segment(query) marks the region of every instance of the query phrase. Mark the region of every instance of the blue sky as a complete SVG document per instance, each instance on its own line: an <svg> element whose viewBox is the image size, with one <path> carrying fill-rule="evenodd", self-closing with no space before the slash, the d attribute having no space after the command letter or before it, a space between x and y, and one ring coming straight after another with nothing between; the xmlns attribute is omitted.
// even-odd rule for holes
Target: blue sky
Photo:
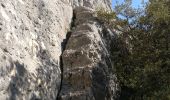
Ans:
<svg viewBox="0 0 170 100"><path fill-rule="evenodd" d="M141 5L142 1L147 2L149 0L132 0L132 6L136 8L143 6ZM118 1L118 3L121 3L125 1L123 0L112 0L112 7L114 7L116 3L116 1Z"/></svg>

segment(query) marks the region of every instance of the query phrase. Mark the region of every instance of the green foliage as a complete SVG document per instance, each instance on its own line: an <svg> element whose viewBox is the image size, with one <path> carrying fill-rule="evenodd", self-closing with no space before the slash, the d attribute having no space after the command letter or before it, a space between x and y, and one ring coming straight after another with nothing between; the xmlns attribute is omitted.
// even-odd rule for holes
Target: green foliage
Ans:
<svg viewBox="0 0 170 100"><path fill-rule="evenodd" d="M128 18L132 18L136 16L137 11L135 10L138 10L131 7L132 3L132 0L125 0L125 2L121 4L117 4L115 7L115 12L122 17Z"/></svg>
<svg viewBox="0 0 170 100"><path fill-rule="evenodd" d="M117 45L112 45L111 51L112 53L112 60L116 68L117 75L122 89L120 99L123 100L170 100L170 32L170 0L150 0L148 5L145 10L146 10L144 15L141 14L139 17L135 17L135 19L131 20L133 17L124 11L129 7L122 5L124 6L119 6L125 14L121 14L127 19L120 19L114 22L120 23L124 24L118 24L122 27L126 27L122 30L122 34L120 34L114 44L119 44ZM139 13L135 13L134 16L138 16Z"/></svg>
<svg viewBox="0 0 170 100"><path fill-rule="evenodd" d="M105 10L104 8L99 8L97 11L97 17L100 21L101 22L106 25L108 26L112 26L110 25L113 24L116 18L116 13L112 11Z"/></svg>

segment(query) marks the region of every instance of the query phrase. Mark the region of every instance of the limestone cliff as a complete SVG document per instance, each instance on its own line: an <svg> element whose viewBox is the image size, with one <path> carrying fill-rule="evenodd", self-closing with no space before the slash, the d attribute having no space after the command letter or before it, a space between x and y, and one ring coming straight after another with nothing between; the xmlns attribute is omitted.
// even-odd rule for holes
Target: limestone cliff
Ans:
<svg viewBox="0 0 170 100"><path fill-rule="evenodd" d="M109 41L114 34L110 32L96 20L94 12L95 8L102 6L107 9L110 9L110 0L0 0L0 100L54 100L58 99L67 100L112 100L115 95L117 87L115 82L116 78L113 72L111 74L113 68L109 60Z"/></svg>
<svg viewBox="0 0 170 100"><path fill-rule="evenodd" d="M89 9L85 7L79 7L75 9L75 13L74 26L71 32L70 33L71 35L67 43L66 48L63 53L62 55L63 67L63 76L62 89L60 95L61 100L113 100L115 95L116 95L116 91L117 87L115 83L116 79L115 75L111 72L113 72L113 68L109 57L109 46L113 37L114 37L114 34L110 32L107 28L101 25L98 21L96 17L95 11L93 9Z"/></svg>

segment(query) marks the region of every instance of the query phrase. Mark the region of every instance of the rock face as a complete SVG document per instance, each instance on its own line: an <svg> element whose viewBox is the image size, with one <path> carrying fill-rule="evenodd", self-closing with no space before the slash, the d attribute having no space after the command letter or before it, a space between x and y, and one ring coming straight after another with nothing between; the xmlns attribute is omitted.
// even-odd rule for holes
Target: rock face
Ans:
<svg viewBox="0 0 170 100"><path fill-rule="evenodd" d="M71 32L71 36L68 41L66 48L62 56L63 64L63 76L62 89L60 95L60 99L63 100L112 100L115 98L117 89L116 78L116 76L111 72L113 72L113 68L109 57L109 45L111 41L114 36L114 34L112 33L99 23L96 18L93 10L83 7L77 7L79 8L75 8L75 22L73 30Z"/></svg>
<svg viewBox="0 0 170 100"><path fill-rule="evenodd" d="M94 9L102 7L103 8L107 9L111 9L111 0L70 0L71 4L74 8L77 7L86 7Z"/></svg>
<svg viewBox="0 0 170 100"><path fill-rule="evenodd" d="M70 28L70 24L72 19L72 6L60 0L4 0L0 0L0 59L0 100L32 100L36 99L53 100L55 99L60 85L60 74L59 57L62 52L62 48L61 44L66 35L67 32Z"/></svg>
<svg viewBox="0 0 170 100"><path fill-rule="evenodd" d="M95 15L93 15L93 10L101 6L109 10L111 4L110 0L0 0L0 100L55 100L60 98L63 100L69 100L73 98L72 100L89 100L110 100L115 95L116 91L115 75L110 73L112 67L109 61L109 57L108 46L109 42L107 39L110 35L104 37L103 28L95 19ZM66 36L69 31L73 32L68 42ZM75 10L76 18L77 19L73 20L73 10ZM74 23L74 28L70 28L72 23ZM111 34L109 31L105 33Z"/></svg>

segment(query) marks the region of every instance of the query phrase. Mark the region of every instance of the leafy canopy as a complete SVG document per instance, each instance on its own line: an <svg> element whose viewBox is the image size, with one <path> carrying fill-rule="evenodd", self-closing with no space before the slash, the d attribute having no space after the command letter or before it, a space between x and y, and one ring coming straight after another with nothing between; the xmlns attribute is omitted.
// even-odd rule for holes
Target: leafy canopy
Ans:
<svg viewBox="0 0 170 100"><path fill-rule="evenodd" d="M131 0L126 0L126 2L122 4L116 6L115 10L112 12L107 12L103 10L98 11L98 16L101 21L112 29L117 30L122 34L118 34L117 38L111 46L112 57L112 61L116 70L117 76L121 87L120 100L170 100L170 32L170 0L149 0L148 4L146 5L145 9L135 9L131 7Z"/></svg>

